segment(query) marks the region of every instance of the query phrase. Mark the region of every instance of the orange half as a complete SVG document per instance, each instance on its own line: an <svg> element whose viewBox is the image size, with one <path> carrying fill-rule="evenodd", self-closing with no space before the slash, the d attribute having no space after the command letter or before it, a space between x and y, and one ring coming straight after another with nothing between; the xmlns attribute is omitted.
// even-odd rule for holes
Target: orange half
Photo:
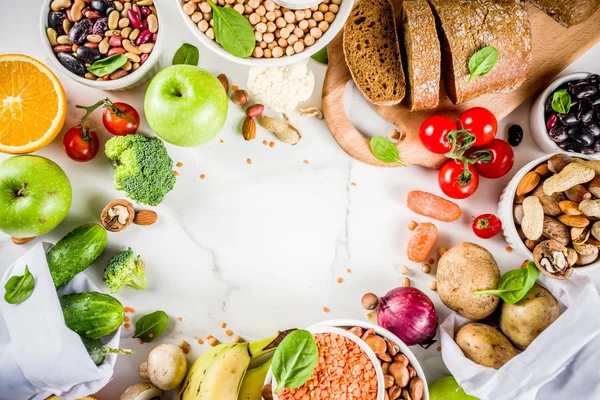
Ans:
<svg viewBox="0 0 600 400"><path fill-rule="evenodd" d="M0 152L15 154L29 153L40 149L47 145L58 135L65 121L66 113L66 97L65 92L59 80L49 68L37 60L26 55L14 54L2 54L0 58Z"/></svg>

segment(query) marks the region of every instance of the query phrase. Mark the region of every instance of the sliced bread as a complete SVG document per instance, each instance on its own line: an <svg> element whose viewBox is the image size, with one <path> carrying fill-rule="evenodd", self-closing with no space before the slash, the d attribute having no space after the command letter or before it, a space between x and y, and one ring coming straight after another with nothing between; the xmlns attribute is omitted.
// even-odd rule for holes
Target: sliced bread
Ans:
<svg viewBox="0 0 600 400"><path fill-rule="evenodd" d="M534 5L549 15L562 25L567 27L581 23L591 16L600 6L600 0L530 0Z"/></svg>
<svg viewBox="0 0 600 400"><path fill-rule="evenodd" d="M390 0L359 0L354 6L344 26L343 48L346 61L354 81L357 86L367 100L374 104L387 106L400 103L405 95L406 88L404 74L402 67L398 38L392 5Z"/></svg>
<svg viewBox="0 0 600 400"><path fill-rule="evenodd" d="M532 36L528 13L524 4L515 0L430 0L442 39L442 72L448 95L455 105L489 93L509 91L518 87L525 79L532 63ZM479 50L487 46L494 46L499 52L498 61L489 73L483 76L476 76L468 83L470 75L468 66L470 58Z"/></svg>
<svg viewBox="0 0 600 400"><path fill-rule="evenodd" d="M439 96L441 73L441 55L439 39L437 33L435 19L429 5L426 0L405 0L402 4L402 32L405 54L403 60L406 66L407 84L408 93L407 97L410 110L419 110L435 108L439 102Z"/></svg>

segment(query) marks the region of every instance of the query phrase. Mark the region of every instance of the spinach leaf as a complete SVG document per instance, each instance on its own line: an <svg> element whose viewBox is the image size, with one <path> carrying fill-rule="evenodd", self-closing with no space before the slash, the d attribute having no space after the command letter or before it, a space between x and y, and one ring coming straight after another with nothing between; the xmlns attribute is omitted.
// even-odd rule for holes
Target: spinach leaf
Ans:
<svg viewBox="0 0 600 400"><path fill-rule="evenodd" d="M471 57L469 61L468 66L470 73L469 79L467 83L470 83L472 79L476 76L483 76L490 72L497 62L499 54L497 49L492 46L486 46L478 51Z"/></svg>
<svg viewBox="0 0 600 400"><path fill-rule="evenodd" d="M173 58L172 65L183 64L192 65L197 66L199 61L199 50L194 46L185 42L176 52Z"/></svg>
<svg viewBox="0 0 600 400"><path fill-rule="evenodd" d="M370 147L372 152L377 159L381 161L386 163L390 163L394 162L399 164L403 166L407 166L400 160L400 155L396 145L386 138L381 136L374 136L370 141Z"/></svg>
<svg viewBox="0 0 600 400"><path fill-rule="evenodd" d="M237 11L232 8L217 7L212 0L208 0L213 10L214 31L216 39L221 46L228 52L236 57L245 58L250 56L253 52L256 45L256 41L253 28L249 21Z"/></svg>
<svg viewBox="0 0 600 400"><path fill-rule="evenodd" d="M23 276L11 276L5 285L5 293L4 298L7 303L12 304L18 304L29 298L33 292L34 288L34 278L26 265Z"/></svg>
<svg viewBox="0 0 600 400"><path fill-rule="evenodd" d="M534 285L541 271L539 271L533 262L529 262L526 268L521 268L509 271L500 278L498 285L498 289L494 290L485 290L473 292L475 295L488 294L492 294L497 295L503 299L506 303L515 304L523 298Z"/></svg>
<svg viewBox="0 0 600 400"><path fill-rule="evenodd" d="M320 50L311 56L314 60L320 63L324 64L328 64L328 54L327 45Z"/></svg>
<svg viewBox="0 0 600 400"><path fill-rule="evenodd" d="M151 342L163 333L168 328L168 315L163 311L157 311L140 317L136 322L136 333L132 338L138 338L147 343Z"/></svg>
<svg viewBox="0 0 600 400"><path fill-rule="evenodd" d="M571 106L571 97L567 90L565 89L554 92L552 102L552 109L558 113L565 114L569 113Z"/></svg>
<svg viewBox="0 0 600 400"><path fill-rule="evenodd" d="M273 357L272 368L273 374L277 382L276 395L282 388L299 388L310 379L317 364L318 360L318 348L311 333L305 330L295 330L286 336L276 349Z"/></svg>
<svg viewBox="0 0 600 400"><path fill-rule="evenodd" d="M124 65L128 59L126 55L122 54L117 54L95 61L90 67L86 68L91 72L98 77L101 77L114 72Z"/></svg>

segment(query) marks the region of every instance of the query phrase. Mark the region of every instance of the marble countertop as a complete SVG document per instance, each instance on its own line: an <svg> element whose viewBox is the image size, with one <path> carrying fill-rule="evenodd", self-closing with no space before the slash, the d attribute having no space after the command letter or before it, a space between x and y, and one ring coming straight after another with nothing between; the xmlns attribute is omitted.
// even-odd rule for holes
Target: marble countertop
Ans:
<svg viewBox="0 0 600 400"><path fill-rule="evenodd" d="M156 210L160 220L150 227L133 226L121 233L110 233L107 250L88 272L100 286L103 266L111 255L130 246L146 261L149 284L145 291L124 290L117 295L124 305L135 309L138 316L161 308L171 316L170 330L156 342L191 342L190 362L209 347L197 344L196 338L211 334L224 341L228 340L221 323L241 337L251 340L268 336L278 329L302 327L330 318L366 318L359 300L366 291L382 295L402 282L399 266L407 264L413 286L420 288L434 300L441 320L450 312L427 286L434 278L434 271L428 276L406 258L409 220L424 221L406 208L406 193L414 188L440 194L436 172L417 168L380 169L353 160L338 147L322 120L292 116L303 132L303 140L294 148L277 141L271 134L259 128L256 141L244 142L238 130L244 112L231 103L227 123L216 140L194 149L167 146L174 161L183 163L175 188ZM526 130L524 142L515 150L516 162L509 176L496 180L482 180L477 194L459 203L463 211L462 219L451 224L437 223L441 235L436 246L448 247L466 240L484 245L493 253L502 271L519 267L524 257L507 251L502 235L484 242L471 232L472 217L496 210L499 194L519 167L542 154L528 134L528 115L531 103L526 103L502 121L498 137L506 138L507 125L518 123ZM82 223L96 221L105 204L124 195L113 188L113 167L102 154L86 164L75 163L65 155L60 138L36 154L51 158L67 172L74 189L73 205L66 221L42 240L54 242ZM37 1L24 0L15 5L5 1L0 7L0 53L25 53L49 64L40 39ZM231 83L245 88L248 68L221 60L199 44L183 24L173 1L166 9L161 33L169 38L161 60L166 67L178 47L186 41L200 48L200 66L215 74L226 73ZM138 381L137 368L152 346L131 338L133 329L123 329L122 347L135 349L135 356L120 356L112 382L97 395L102 400L116 399L125 388ZM67 130L82 116L74 104L90 104L108 94L114 100L125 101L142 110L145 86L128 91L108 93L82 86L57 71L68 95ZM358 128L367 134L387 135L391 127L378 117L356 90L347 91L346 109ZM434 345L427 350L414 348L430 382L448 373ZM0 272L32 245L15 246L6 235L0 234ZM589 71L599 73L600 43L569 67L566 72ZM319 106L325 66L312 61L309 66L315 74L317 86L311 99L303 105ZM99 111L91 117L104 143L111 135L102 128ZM600 286L600 268L587 274ZM263 139L277 142L273 148L263 145ZM151 133L144 120L140 131ZM0 154L0 162L9 157Z"/></svg>

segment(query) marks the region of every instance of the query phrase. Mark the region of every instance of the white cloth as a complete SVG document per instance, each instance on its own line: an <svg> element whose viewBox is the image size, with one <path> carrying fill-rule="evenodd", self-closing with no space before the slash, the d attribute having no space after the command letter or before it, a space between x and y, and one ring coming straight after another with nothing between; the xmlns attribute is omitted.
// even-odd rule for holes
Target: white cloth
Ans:
<svg viewBox="0 0 600 400"><path fill-rule="evenodd" d="M39 243L9 267L0 281L0 400L41 400L53 394L69 400L87 396L100 390L111 379L116 358L114 354L107 355L105 363L98 368L92 361L78 335L66 327L58 296L63 294L99 290L84 273L78 275L60 290L57 295L48 267L45 254L49 245ZM8 304L4 299L5 283L12 275L23 275L26 265L34 278L35 286L32 294L28 299L17 305ZM106 344L110 347L118 348L120 328Z"/></svg>
<svg viewBox="0 0 600 400"><path fill-rule="evenodd" d="M470 321L456 313L449 315L440 326L442 354L444 362L466 393L484 400L533 400L578 399L585 400L600 399L600 297L592 281L587 277L575 274L567 281L554 280L541 275L540 282L554 295L561 305L561 316L535 339L529 347L498 370L479 365L466 358L454 340L454 334L459 327Z"/></svg>

